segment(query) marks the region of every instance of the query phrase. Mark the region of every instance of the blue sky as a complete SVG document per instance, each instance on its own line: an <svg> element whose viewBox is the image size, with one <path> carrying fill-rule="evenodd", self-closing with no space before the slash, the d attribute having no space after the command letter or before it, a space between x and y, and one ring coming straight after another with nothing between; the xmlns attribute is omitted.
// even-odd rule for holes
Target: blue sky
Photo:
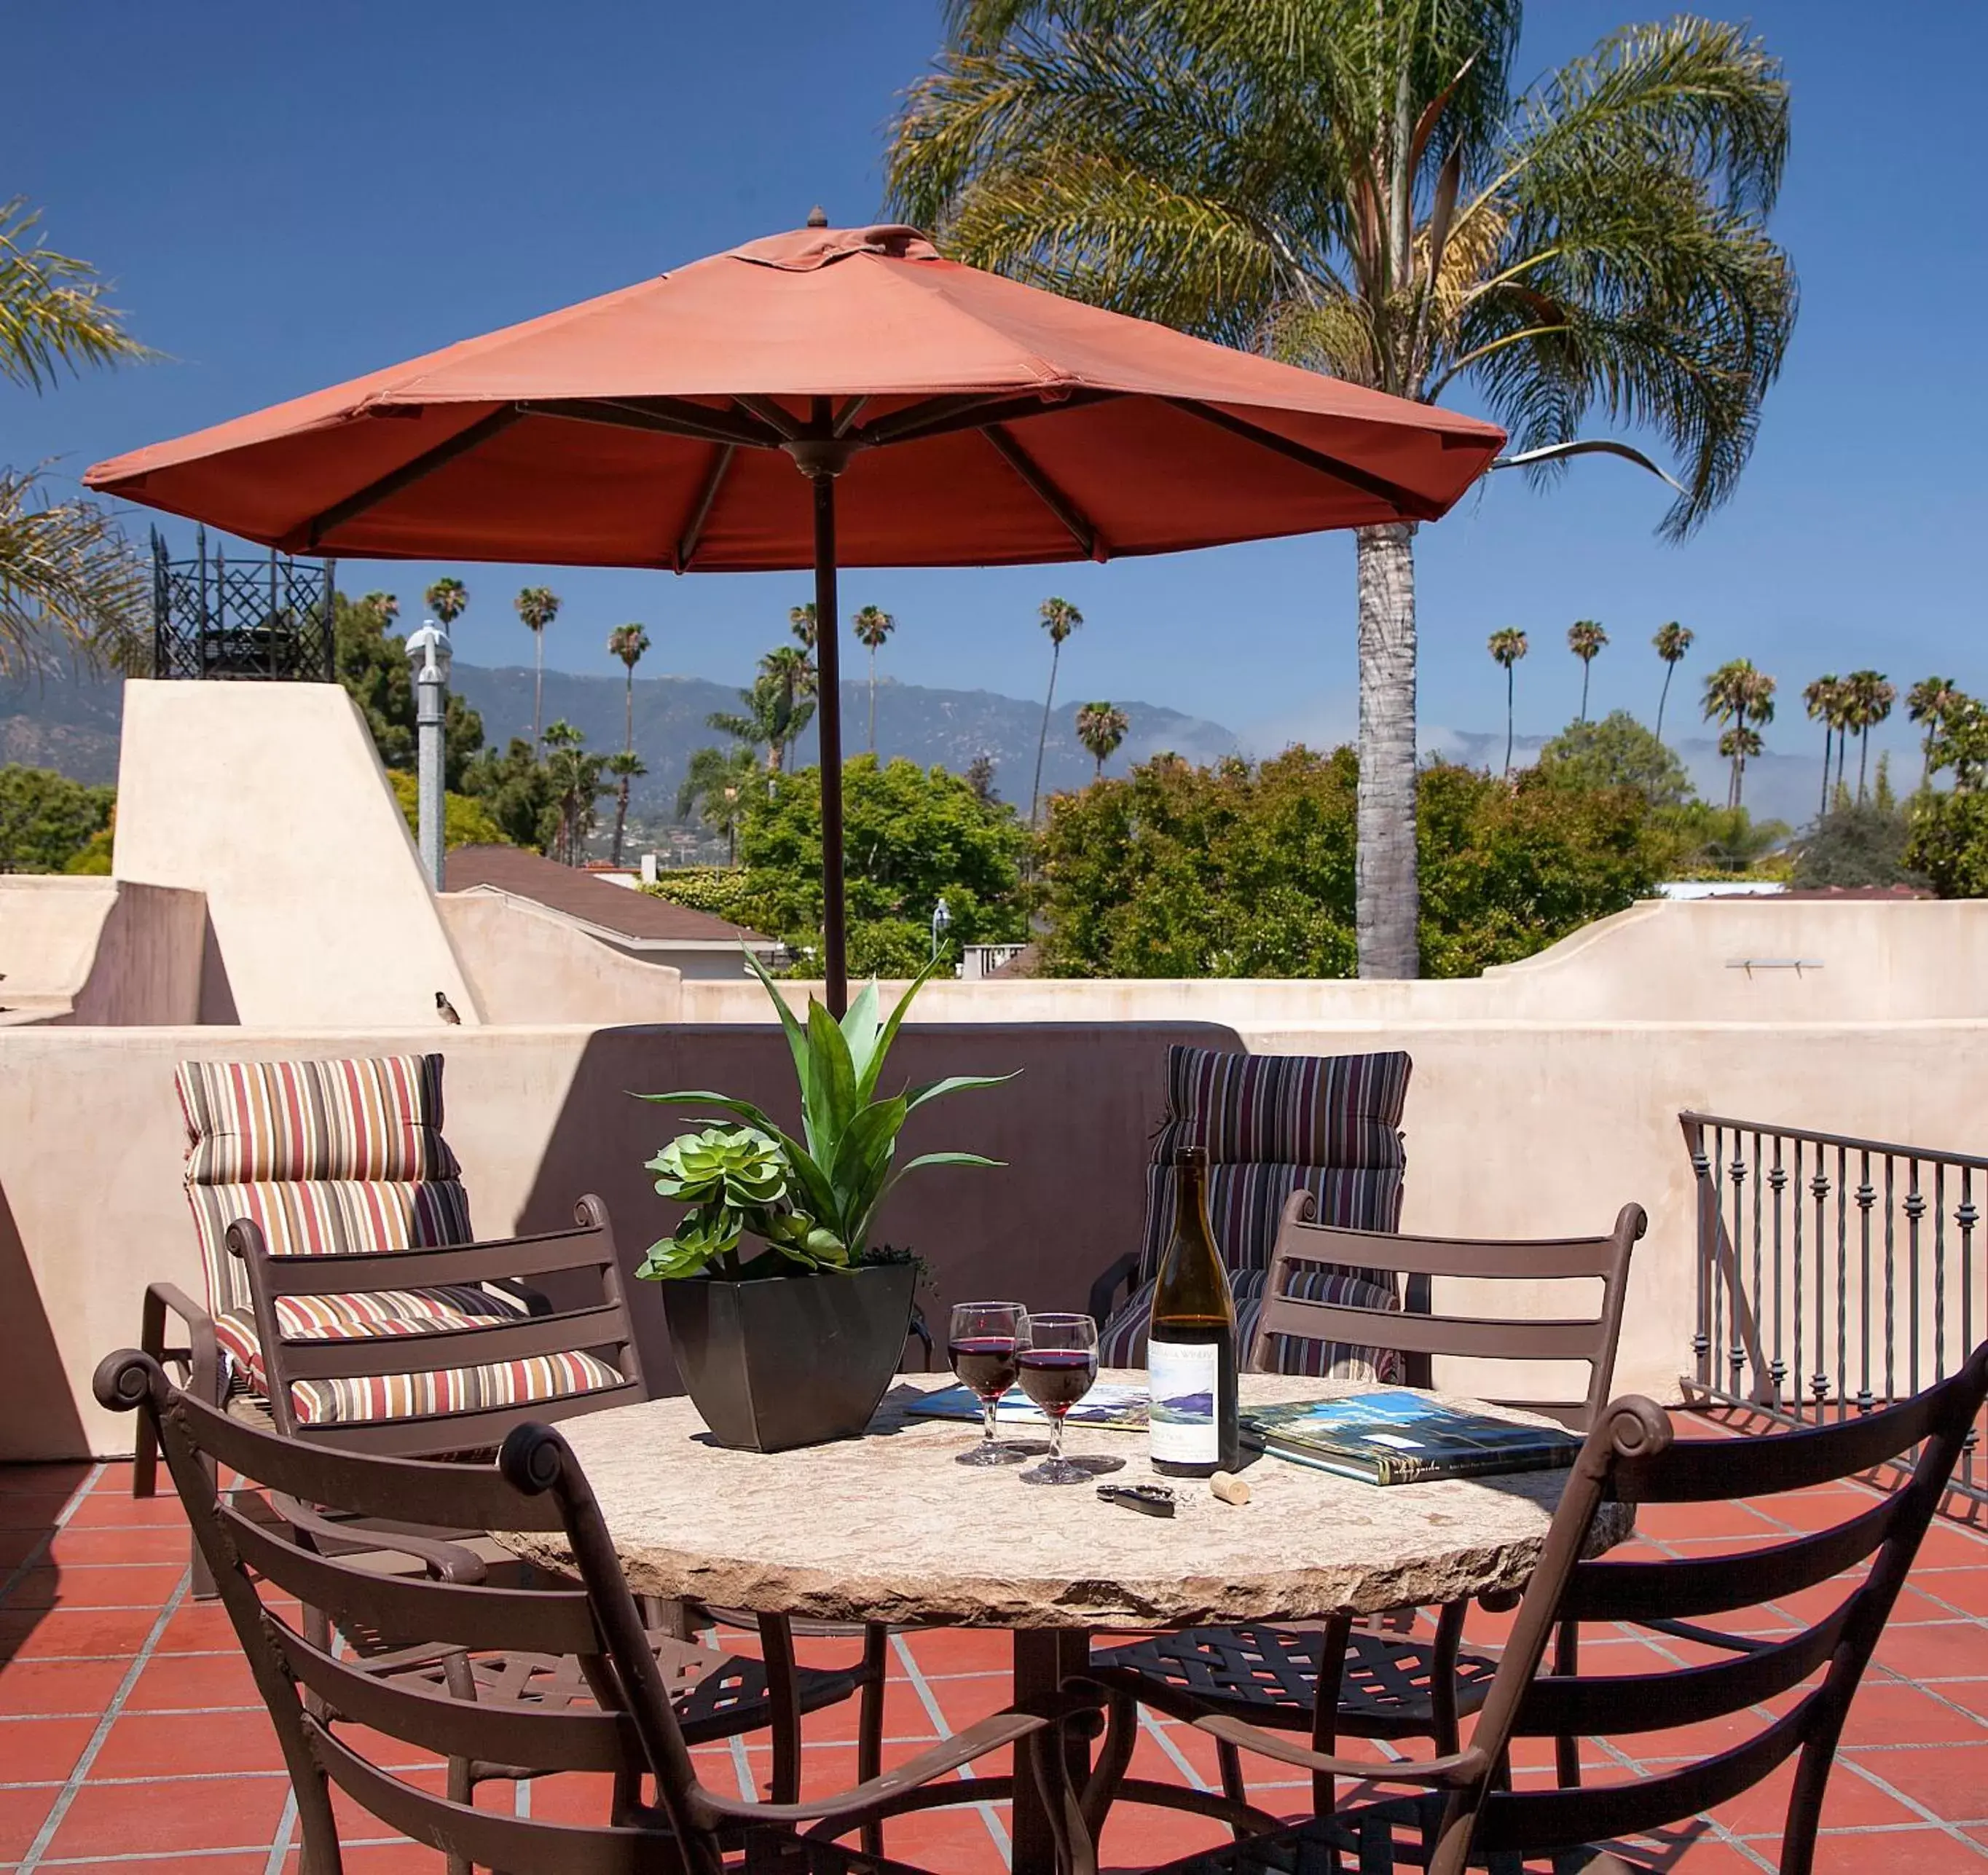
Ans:
<svg viewBox="0 0 1988 1875"><path fill-rule="evenodd" d="M0 390L0 461L50 461L57 475L797 224L818 201L838 223L873 218L894 94L924 67L939 36L935 0L739 0L724 8L587 0L555 8L511 0L327 0L306 9L215 0L179 8L23 8L9 23L9 108L0 127L0 196L20 192L44 208L49 239L112 275L137 331L171 360L81 381L41 397ZM1579 666L1561 647L1570 620L1599 618L1615 640L1594 667L1594 707L1652 710L1660 671L1648 634L1674 617L1699 633L1688 674L1744 654L1780 677L1785 706L1769 746L1807 748L1797 691L1821 670L1875 664L1903 685L1934 670L1988 688L1980 562L1988 400L1977 355L1988 261L1974 123L1988 12L1970 0L1933 0L1888 15L1848 0L1763 0L1750 14L1794 86L1794 150L1777 228L1801 274L1804 305L1792 351L1739 496L1683 549L1655 539L1664 490L1626 465L1590 462L1544 495L1502 476L1421 539L1423 725L1497 727L1503 692L1485 636L1515 623L1533 637L1518 688L1520 731L1550 732L1574 714ZM1350 733L1354 674L1351 543L1327 536L1109 566L846 574L845 607L880 603L900 619L884 665L904 681L1035 693L1048 660L1035 609L1052 592L1076 600L1087 623L1065 650L1062 694L1144 699L1219 719L1261 744ZM562 569L548 576L567 602L546 643L553 664L607 672L606 632L632 618L651 631L651 672L742 681L806 588L800 576L696 576ZM480 664L528 660L530 640L509 604L528 570L470 566L461 654ZM1582 49L1630 14L1594 0L1535 0L1520 67L1528 74ZM397 588L411 612L432 569L349 564L340 583Z"/></svg>

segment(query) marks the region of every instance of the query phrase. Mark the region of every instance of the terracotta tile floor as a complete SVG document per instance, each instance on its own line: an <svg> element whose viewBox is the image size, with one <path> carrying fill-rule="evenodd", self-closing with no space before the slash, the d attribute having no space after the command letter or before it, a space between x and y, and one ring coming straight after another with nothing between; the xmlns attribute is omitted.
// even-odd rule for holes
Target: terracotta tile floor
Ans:
<svg viewBox="0 0 1988 1875"><path fill-rule="evenodd" d="M127 1466L0 1467L0 1871L106 1867L125 1875L178 1869L210 1875L282 1875L297 1868L288 1790L272 1734L221 1611L188 1595L185 1526L175 1503L130 1500ZM1829 1792L1818 1869L1898 1875L1988 1875L1988 1536L1951 1521L1936 1529L1854 1710ZM891 1755L904 1756L997 1707L1005 1698L1005 1636L934 1631L897 1640L887 1720ZM1642 1858L1681 1875L1774 1868L1785 1777L1739 1799ZM1712 1552L1828 1519L1836 1507L1807 1494L1750 1505L1645 1512L1640 1540L1675 1553ZM890 1850L947 1875L991 1875L1006 1862L1005 1806L969 1806L891 1825ZM1217 1839L1194 1819L1125 1807L1114 1817L1103 1846L1107 1867L1133 1870ZM1212 1748L1202 1736L1161 1724L1141 1738L1136 1769L1144 1775L1212 1782ZM440 1870L440 1858L351 1818L346 1864L353 1875ZM853 1706L809 1719L810 1786L853 1782ZM706 1778L749 1789L766 1775L766 1752L746 1741L699 1754ZM1598 1777L1634 1776L1698 1742L1675 1733L1649 1737L1638 1762L1591 1747ZM540 1780L525 1799L538 1815L590 1814L601 1793L565 1780ZM1254 1788L1264 1808L1296 1814L1306 1799L1298 1782L1266 1776ZM1596 1635L1586 1643L1584 1663L1618 1648L1625 1659L1648 1641ZM1496 1642L1501 1624L1472 1613L1474 1639ZM511 1801L508 1787L490 1786L485 1798ZM813 1649L825 1661L840 1650L824 1642ZM1544 1776L1540 1758L1517 1775Z"/></svg>

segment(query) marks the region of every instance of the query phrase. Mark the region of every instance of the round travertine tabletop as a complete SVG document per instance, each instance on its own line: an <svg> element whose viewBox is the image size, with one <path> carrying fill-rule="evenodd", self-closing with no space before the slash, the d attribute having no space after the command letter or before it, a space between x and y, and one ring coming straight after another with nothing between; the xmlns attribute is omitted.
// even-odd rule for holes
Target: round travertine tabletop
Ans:
<svg viewBox="0 0 1988 1875"><path fill-rule="evenodd" d="M952 1384L949 1375L900 1376L863 1438L770 1455L716 1447L688 1398L661 1400L566 1421L560 1428L584 1466L631 1586L637 1593L814 1619L1057 1630L1151 1629L1252 1620L1304 1620L1448 1603L1523 1585L1540 1551L1566 1474L1558 1471L1381 1488L1266 1456L1247 1466L1250 1501L1232 1506L1197 1480L1156 1481L1142 1433L1070 1427L1066 1451L1124 1458L1111 1483L1172 1482L1179 1505L1171 1520L1142 1515L1100 1499L1091 1485L1033 1489L1017 1482L1016 1468L968 1468L952 1461L980 1436L967 1422L907 1417L920 1393ZM1360 1388L1303 1377L1243 1376L1244 1404L1317 1398ZM506 1547L555 1569L569 1562L560 1538L536 1532L503 1537ZM1631 1512L1604 1505L1589 1547L1598 1553L1629 1534ZM1143 1382L1143 1374L1106 1372L1100 1380Z"/></svg>

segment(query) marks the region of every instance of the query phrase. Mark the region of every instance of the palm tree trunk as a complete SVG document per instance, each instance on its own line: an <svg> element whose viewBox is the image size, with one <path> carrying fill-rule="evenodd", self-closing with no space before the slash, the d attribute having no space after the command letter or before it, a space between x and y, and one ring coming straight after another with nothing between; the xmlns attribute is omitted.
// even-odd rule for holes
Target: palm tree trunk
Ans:
<svg viewBox="0 0 1988 1875"><path fill-rule="evenodd" d="M1833 735L1831 726L1825 721L1825 753L1822 777L1821 795L1818 818L1826 816L1828 810L1829 798L1830 765Z"/></svg>
<svg viewBox="0 0 1988 1875"><path fill-rule="evenodd" d="M626 679L624 711L624 751L632 754L632 701L633 664L626 667Z"/></svg>
<svg viewBox="0 0 1988 1875"><path fill-rule="evenodd" d="M1586 723L1589 694L1589 682L1591 674L1591 660L1584 657L1582 660L1584 667L1583 685L1579 720L1583 724Z"/></svg>
<svg viewBox="0 0 1988 1875"><path fill-rule="evenodd" d="M1416 641L1412 522L1364 527L1357 531L1360 687L1356 924L1358 969L1361 978L1412 978L1418 974L1415 740Z"/></svg>
<svg viewBox="0 0 1988 1875"><path fill-rule="evenodd" d="M1503 775L1508 779L1510 770L1514 739L1515 667L1515 663L1507 664L1508 692L1508 720L1507 741L1504 758Z"/></svg>
<svg viewBox="0 0 1988 1875"><path fill-rule="evenodd" d="M1052 711L1054 687L1060 660L1060 643L1053 641L1052 672L1046 694L1032 791L1031 811L1029 824L1033 827L1037 824L1041 778L1047 733Z"/></svg>
<svg viewBox="0 0 1988 1875"><path fill-rule="evenodd" d="M542 745L543 645L543 630L534 630L535 671L533 742L535 755L540 751Z"/></svg>
<svg viewBox="0 0 1988 1875"><path fill-rule="evenodd" d="M612 847L612 864L617 868L622 864L624 832L628 809L631 777L624 775L620 779Z"/></svg>
<svg viewBox="0 0 1988 1875"><path fill-rule="evenodd" d="M1655 731L1657 739L1661 742L1663 718L1667 702L1668 691L1675 670L1675 664L1668 660L1665 660L1665 674L1660 696L1659 708L1657 716Z"/></svg>
<svg viewBox="0 0 1988 1875"><path fill-rule="evenodd" d="M1743 707L1736 712L1734 745L1729 786L1728 808L1736 809L1740 806L1743 772L1743 742L1745 727L1745 713Z"/></svg>
<svg viewBox="0 0 1988 1875"><path fill-rule="evenodd" d="M874 758L877 752L875 717L876 690L875 657L876 646L871 645L868 649L869 674L868 734L870 752Z"/></svg>
<svg viewBox="0 0 1988 1875"><path fill-rule="evenodd" d="M1865 802L1868 756L1868 725L1863 728L1860 735L1860 755L1859 784L1856 798L1857 804L1861 806Z"/></svg>

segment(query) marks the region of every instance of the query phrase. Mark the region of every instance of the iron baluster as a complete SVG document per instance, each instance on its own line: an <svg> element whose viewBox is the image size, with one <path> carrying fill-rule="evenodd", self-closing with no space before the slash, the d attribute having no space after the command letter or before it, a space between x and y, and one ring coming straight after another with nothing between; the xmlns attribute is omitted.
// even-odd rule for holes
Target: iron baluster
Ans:
<svg viewBox="0 0 1988 1875"><path fill-rule="evenodd" d="M1848 1217L1847 1148L1838 1147L1835 1184L1837 1224L1837 1348L1835 1402L1838 1422L1848 1417Z"/></svg>
<svg viewBox="0 0 1988 1875"><path fill-rule="evenodd" d="M1742 1381L1745 1353L1741 1330L1741 1306L1743 1295L1743 1249L1744 1241L1744 1198L1747 1170L1739 1135L1736 1132L1732 1158L1727 1168L1733 1187L1732 1218L1729 1235L1731 1294L1727 1324L1729 1393L1735 1400L1743 1399Z"/></svg>
<svg viewBox="0 0 1988 1875"><path fill-rule="evenodd" d="M1692 1343L1699 1384L1709 1392L1712 1390L1710 1314L1712 1278L1712 1221L1716 1216L1710 1182L1710 1164L1704 1148L1703 1127L1687 1123L1687 1136L1698 1200L1696 1326Z"/></svg>
<svg viewBox="0 0 1988 1875"><path fill-rule="evenodd" d="M1778 1406L1783 1398L1787 1370L1783 1356L1783 1201L1789 1177L1782 1162L1783 1140L1779 1134L1774 1136L1772 1164L1767 1179L1773 1194L1773 1325L1770 1371L1775 1404Z"/></svg>
<svg viewBox="0 0 1988 1875"><path fill-rule="evenodd" d="M1926 1205L1921 1187L1921 1161L1915 1157L1910 1161L1910 1186L1903 1207L1908 1225L1908 1246L1909 1301L1909 1392L1915 1395L1921 1390L1921 1231Z"/></svg>
<svg viewBox="0 0 1988 1875"><path fill-rule="evenodd" d="M1801 1201L1804 1142L1797 1137L1794 1142L1792 1212L1793 1225L1791 1325L1792 1328L1791 1370L1794 1382L1789 1390L1796 1423L1801 1423L1805 1414L1803 1389L1803 1228L1804 1211Z"/></svg>
<svg viewBox="0 0 1988 1875"><path fill-rule="evenodd" d="M1883 1347L1885 1400L1888 1404L1897 1397L1895 1386L1895 1335L1894 1260L1895 1226L1895 1163L1888 1154L1884 1158L1884 1309L1885 1335Z"/></svg>
<svg viewBox="0 0 1988 1875"><path fill-rule="evenodd" d="M1961 1167L1962 1196L1955 1219L1961 1233L1960 1266L1962 1329L1960 1360L1965 1361L1973 1346L1973 1230L1980 1217L1972 1198L1972 1167ZM1963 1488L1980 1495L1976 1472L1980 1444L1979 1425L1969 1431L1963 1447L1961 1467Z"/></svg>
<svg viewBox="0 0 1988 1875"><path fill-rule="evenodd" d="M1810 1184L1815 1205L1815 1370L1810 1380L1818 1424L1824 1419L1827 1391L1824 1289L1826 1279L1827 1201L1833 1187L1824 1169L1824 1148L1817 1148L1817 1169Z"/></svg>
<svg viewBox="0 0 1988 1875"><path fill-rule="evenodd" d="M1870 1155L1867 1151L1861 1155L1856 1199L1860 1211L1860 1382L1857 1403L1860 1414L1868 1414L1875 1402L1871 1385L1871 1231L1870 1218L1876 1194L1871 1181Z"/></svg>
<svg viewBox="0 0 1988 1875"><path fill-rule="evenodd" d="M1762 1176L1762 1135L1756 1130L1752 1135L1752 1287L1753 1355L1756 1367L1750 1393L1756 1397L1767 1377L1757 1370L1762 1353L1760 1323L1762 1320L1763 1221L1764 1191Z"/></svg>

